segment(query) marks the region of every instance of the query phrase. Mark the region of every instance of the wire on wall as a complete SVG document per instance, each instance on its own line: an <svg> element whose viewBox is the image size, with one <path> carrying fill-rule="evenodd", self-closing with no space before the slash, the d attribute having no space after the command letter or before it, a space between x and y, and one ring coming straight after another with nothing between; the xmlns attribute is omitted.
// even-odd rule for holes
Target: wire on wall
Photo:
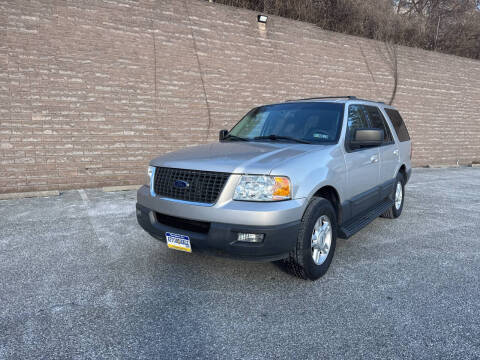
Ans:
<svg viewBox="0 0 480 360"><path fill-rule="evenodd" d="M208 118L207 130L205 139L207 142L211 127L211 116L209 104L203 74L200 61L198 54L196 39L193 29L189 9L187 4L187 0L184 0L184 4L186 11L192 38L194 50L198 66L201 81L204 94L205 101L207 110Z"/></svg>

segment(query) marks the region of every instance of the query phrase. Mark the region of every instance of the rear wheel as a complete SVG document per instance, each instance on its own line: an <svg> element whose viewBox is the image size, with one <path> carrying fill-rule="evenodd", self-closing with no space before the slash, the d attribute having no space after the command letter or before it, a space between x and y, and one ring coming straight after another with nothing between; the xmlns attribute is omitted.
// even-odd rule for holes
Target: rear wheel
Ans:
<svg viewBox="0 0 480 360"><path fill-rule="evenodd" d="M329 201L323 198L314 198L308 205L301 222L295 249L291 252L289 258L284 261L289 271L300 278L314 280L318 279L325 274L329 267L333 257L336 245L337 230L336 215L333 207Z"/></svg>
<svg viewBox="0 0 480 360"><path fill-rule="evenodd" d="M404 183L404 177L400 172L397 177L393 193L393 198L394 202L393 206L384 213L381 217L389 218L394 219L392 218L397 218L401 215L403 208L405 194Z"/></svg>

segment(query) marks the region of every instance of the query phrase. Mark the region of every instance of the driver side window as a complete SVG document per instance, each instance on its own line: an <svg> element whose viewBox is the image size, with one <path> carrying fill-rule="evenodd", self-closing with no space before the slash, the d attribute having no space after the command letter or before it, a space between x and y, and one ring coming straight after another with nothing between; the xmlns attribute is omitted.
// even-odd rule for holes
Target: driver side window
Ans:
<svg viewBox="0 0 480 360"><path fill-rule="evenodd" d="M356 129L364 129L368 128L368 124L363 112L362 105L356 105L354 104L349 106L348 110L348 114L347 129L346 135L347 143L354 139L353 138Z"/></svg>

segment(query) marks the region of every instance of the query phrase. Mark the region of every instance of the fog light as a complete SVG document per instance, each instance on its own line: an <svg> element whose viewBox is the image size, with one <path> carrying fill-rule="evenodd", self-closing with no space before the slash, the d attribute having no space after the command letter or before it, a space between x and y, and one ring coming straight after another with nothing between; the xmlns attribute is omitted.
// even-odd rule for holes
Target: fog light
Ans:
<svg viewBox="0 0 480 360"><path fill-rule="evenodd" d="M264 234L243 233L242 233L238 233L237 241L246 242L257 243L262 242L264 238Z"/></svg>

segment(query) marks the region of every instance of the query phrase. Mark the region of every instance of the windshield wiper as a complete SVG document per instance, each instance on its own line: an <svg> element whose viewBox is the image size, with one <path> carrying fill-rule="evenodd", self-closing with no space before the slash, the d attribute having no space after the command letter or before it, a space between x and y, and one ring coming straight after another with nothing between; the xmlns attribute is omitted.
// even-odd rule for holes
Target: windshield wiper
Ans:
<svg viewBox="0 0 480 360"><path fill-rule="evenodd" d="M275 141L276 140L287 140L294 141L300 143L306 144L310 144L310 142L305 140L300 139L287 136L283 136L272 134L271 135L265 136L258 136L253 139L256 140L261 140L266 139Z"/></svg>
<svg viewBox="0 0 480 360"><path fill-rule="evenodd" d="M226 140L224 139L229 139L243 141L249 141L249 139L241 137L240 137L233 135L229 134L223 139Z"/></svg>

